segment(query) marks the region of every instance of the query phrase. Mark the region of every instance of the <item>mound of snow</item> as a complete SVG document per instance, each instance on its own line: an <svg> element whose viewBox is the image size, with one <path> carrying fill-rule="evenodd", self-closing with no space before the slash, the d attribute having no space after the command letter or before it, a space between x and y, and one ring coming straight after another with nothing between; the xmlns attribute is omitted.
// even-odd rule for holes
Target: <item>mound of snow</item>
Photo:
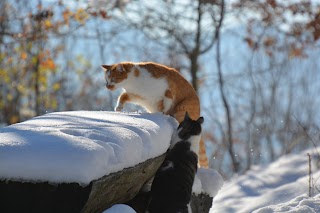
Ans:
<svg viewBox="0 0 320 213"><path fill-rule="evenodd" d="M114 172L120 171L126 168L134 166L151 158L157 157L165 152L169 146L172 135L178 124L175 119L160 113L148 114L126 113L95 111L75 111L71 112L62 112L52 113L37 117L27 121L6 127L0 129L0 180L40 181L56 183L64 182L66 183L73 182L86 185L91 181Z"/></svg>
<svg viewBox="0 0 320 213"><path fill-rule="evenodd" d="M102 212L105 213L136 213L136 211L129 206L124 204L117 204L108 209Z"/></svg>
<svg viewBox="0 0 320 213"><path fill-rule="evenodd" d="M258 209L259 210L254 211L254 213L272 213L289 212L293 213L294 212L315 213L319 213L320 211L320 194L316 195L318 196L313 197L309 197L306 195L302 195L295 198L287 202L280 204L276 205L272 205Z"/></svg>
<svg viewBox="0 0 320 213"><path fill-rule="evenodd" d="M224 181L222 177L216 170L204 168L198 168L197 174L196 174L192 190L195 194L200 194L202 193L207 194L211 197L215 197L216 195L223 185Z"/></svg>
<svg viewBox="0 0 320 213"><path fill-rule="evenodd" d="M313 177L315 182L315 186L319 188L320 184L320 172L316 165L318 155L312 150L308 150L298 154L292 154L284 156L266 167L256 167L249 171L245 174L237 177L225 184L214 199L210 213L230 212L244 213L256 211L260 213L271 212L287 212L287 210L283 211L280 209L289 209L288 212L319 212L319 207L313 208L319 204L319 194L313 198L306 199L305 193L306 195L308 192L308 172L308 158L307 153L312 154L313 170ZM319 193L316 189L314 193Z"/></svg>

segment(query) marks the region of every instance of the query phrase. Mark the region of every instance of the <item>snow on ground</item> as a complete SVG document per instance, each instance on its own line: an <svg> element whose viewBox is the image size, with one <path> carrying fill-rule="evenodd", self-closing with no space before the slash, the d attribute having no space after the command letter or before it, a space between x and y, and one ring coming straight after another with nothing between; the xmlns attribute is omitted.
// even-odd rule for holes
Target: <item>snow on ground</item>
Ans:
<svg viewBox="0 0 320 213"><path fill-rule="evenodd" d="M299 196L287 202L280 204L276 205L272 205L258 209L259 210L254 211L254 213L264 213L283 212L289 212L293 213L294 212L315 213L319 213L320 211L320 194L319 194L314 197L309 197L305 194L300 196Z"/></svg>
<svg viewBox="0 0 320 213"><path fill-rule="evenodd" d="M52 113L37 117L27 121L6 127L0 129L0 179L30 181L48 181L53 183L66 182L76 182L80 184L85 185L91 181L114 172L120 171L126 168L134 166L151 158L157 157L165 152L169 146L172 135L178 124L175 119L160 113L149 114L126 113L98 111L74 111L72 112L62 112Z"/></svg>
<svg viewBox="0 0 320 213"><path fill-rule="evenodd" d="M308 198L307 193L308 195L308 158L307 153L312 153L312 161L313 175L315 186L320 187L320 173L319 169L316 165L319 158L318 154L312 149L298 154L293 154L281 157L273 163L265 167L255 167L243 175L233 178L230 182L226 182L213 201L213 204L210 213L246 213L253 212L260 213L283 212L320 212L320 198L319 191L314 188L314 197Z"/></svg>

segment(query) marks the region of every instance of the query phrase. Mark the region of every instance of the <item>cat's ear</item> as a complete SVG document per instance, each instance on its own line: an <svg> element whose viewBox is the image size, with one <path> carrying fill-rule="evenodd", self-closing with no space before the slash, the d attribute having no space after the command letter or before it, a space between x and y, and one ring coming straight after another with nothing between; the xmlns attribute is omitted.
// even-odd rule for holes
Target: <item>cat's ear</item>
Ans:
<svg viewBox="0 0 320 213"><path fill-rule="evenodd" d="M187 111L186 111L185 115L184 120L186 120L190 119L190 117Z"/></svg>
<svg viewBox="0 0 320 213"><path fill-rule="evenodd" d="M124 72L125 70L122 64L121 63L116 66L116 70L119 72Z"/></svg>
<svg viewBox="0 0 320 213"><path fill-rule="evenodd" d="M101 65L101 66L104 70L108 70L111 66L112 65Z"/></svg>
<svg viewBox="0 0 320 213"><path fill-rule="evenodd" d="M204 118L203 117L199 117L197 121L198 123L203 124L204 120Z"/></svg>

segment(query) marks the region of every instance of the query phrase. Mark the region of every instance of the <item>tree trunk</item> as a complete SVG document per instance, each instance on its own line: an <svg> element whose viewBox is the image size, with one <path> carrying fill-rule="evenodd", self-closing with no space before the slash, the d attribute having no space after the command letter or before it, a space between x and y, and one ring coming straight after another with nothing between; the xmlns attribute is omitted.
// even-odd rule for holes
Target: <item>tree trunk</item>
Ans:
<svg viewBox="0 0 320 213"><path fill-rule="evenodd" d="M40 78L39 65L40 61L39 63L40 58L39 60L39 55L38 53L37 61L35 65L34 72L35 78L34 82L35 98L35 108L36 116L39 116L40 114L40 89L39 84L40 80L39 80Z"/></svg>
<svg viewBox="0 0 320 213"><path fill-rule="evenodd" d="M216 49L217 54L216 59L218 73L219 83L219 88L221 97L224 107L226 115L227 125L227 130L228 138L227 136L228 144L228 148L229 154L231 158L232 163L234 172L237 173L239 172L239 163L234 152L233 142L232 129L231 113L230 106L225 93L224 82L221 65L221 58L220 53L221 55L220 44L220 31L222 26L224 15L224 1L222 1L221 5L221 9L219 25L218 25L216 33L217 44Z"/></svg>
<svg viewBox="0 0 320 213"><path fill-rule="evenodd" d="M190 58L190 62L191 66L190 67L191 77L192 79L191 78L192 85L196 92L198 93L198 80L197 76L198 66L198 55L192 55Z"/></svg>

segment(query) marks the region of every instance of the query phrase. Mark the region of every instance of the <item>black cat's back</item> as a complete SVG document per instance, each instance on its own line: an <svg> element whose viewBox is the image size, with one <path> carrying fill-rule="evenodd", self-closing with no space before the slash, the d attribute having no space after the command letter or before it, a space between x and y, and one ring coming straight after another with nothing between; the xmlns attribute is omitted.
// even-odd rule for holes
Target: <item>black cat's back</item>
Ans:
<svg viewBox="0 0 320 213"><path fill-rule="evenodd" d="M184 213L188 213L188 209L187 204L189 204L191 199L192 187L195 175L197 170L198 159L197 154L190 150L190 143L183 141L178 143L171 149L166 158L164 162L156 174L151 188L151 195L152 199L150 203L149 209L150 213L175 213L179 212Z"/></svg>
<svg viewBox="0 0 320 213"><path fill-rule="evenodd" d="M179 126L171 146L163 163L158 170L154 178L151 188L151 200L148 209L150 213L189 213L188 206L191 200L192 188L198 165L198 159L196 147L199 145L201 130L201 124L203 123L203 119L201 116L197 121L191 119L187 112L184 119L184 120Z"/></svg>

